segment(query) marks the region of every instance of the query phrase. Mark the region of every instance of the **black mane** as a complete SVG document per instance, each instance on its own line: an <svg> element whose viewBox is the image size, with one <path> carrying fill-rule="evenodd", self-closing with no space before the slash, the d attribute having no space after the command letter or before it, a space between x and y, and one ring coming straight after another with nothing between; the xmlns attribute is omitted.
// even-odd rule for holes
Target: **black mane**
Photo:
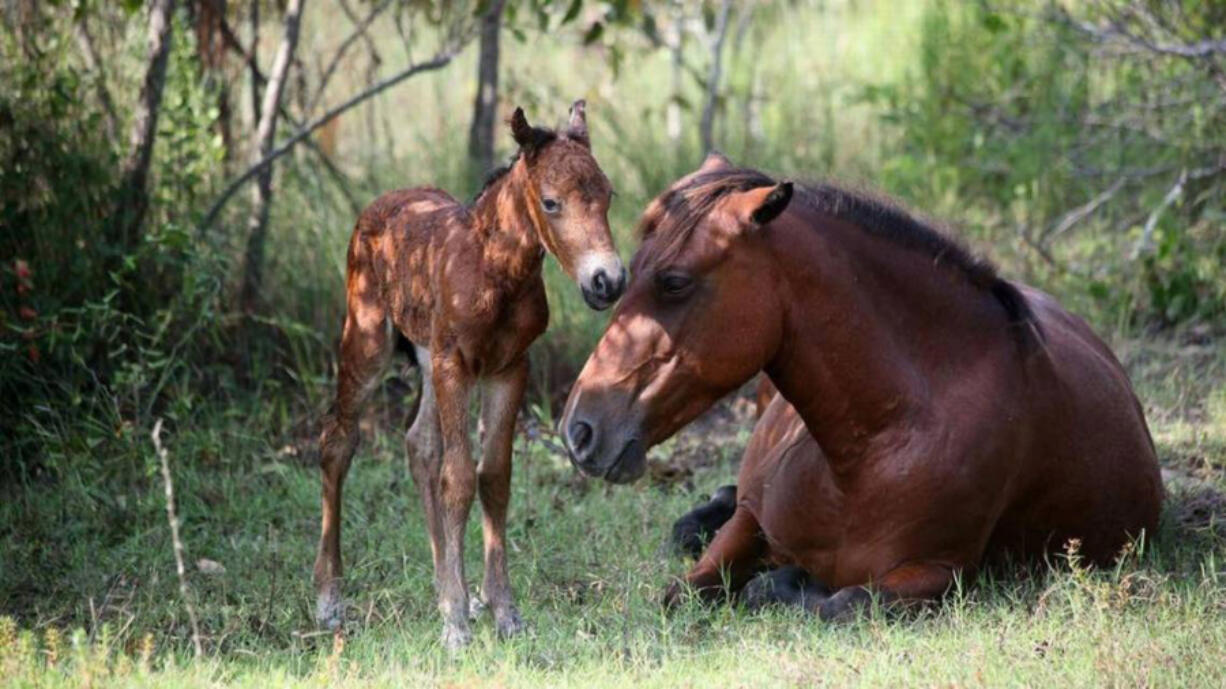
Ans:
<svg viewBox="0 0 1226 689"><path fill-rule="evenodd" d="M800 203L814 212L847 222L876 237L929 257L936 264L944 265L963 274L970 283L991 293L1002 306L1026 348L1041 344L1042 335L1030 305L1016 286L1000 277L995 266L987 259L973 254L955 239L913 216L891 201L826 183L796 186L792 204ZM754 169L727 167L695 175L685 184L666 192L649 207L640 226L640 234L644 239L655 236L663 244L658 255L665 258L678 252L694 229L722 197L728 194L776 184L776 180Z"/></svg>

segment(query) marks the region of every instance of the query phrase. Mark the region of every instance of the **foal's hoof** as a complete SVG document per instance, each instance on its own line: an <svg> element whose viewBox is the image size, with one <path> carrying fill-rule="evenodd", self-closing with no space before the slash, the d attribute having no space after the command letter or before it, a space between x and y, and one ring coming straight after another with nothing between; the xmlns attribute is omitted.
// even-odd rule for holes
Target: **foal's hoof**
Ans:
<svg viewBox="0 0 1226 689"><path fill-rule="evenodd" d="M495 619L498 636L505 639L519 634L525 630L526 626L515 606L511 606L500 613L495 613Z"/></svg>
<svg viewBox="0 0 1226 689"><path fill-rule="evenodd" d="M467 646L472 640L472 633L470 629L467 625L463 625L445 622L443 628L441 640L443 645L448 651L455 652Z"/></svg>
<svg viewBox="0 0 1226 689"><path fill-rule="evenodd" d="M335 631L341 628L345 611L344 604L339 591L339 587L334 584L329 586L317 596L316 620L319 627L331 631Z"/></svg>
<svg viewBox="0 0 1226 689"><path fill-rule="evenodd" d="M777 569L761 573L753 578L745 587L742 593L744 605L751 610L758 610L771 605L798 606L806 610L812 610L829 598L830 594L829 590L800 567L786 566Z"/></svg>

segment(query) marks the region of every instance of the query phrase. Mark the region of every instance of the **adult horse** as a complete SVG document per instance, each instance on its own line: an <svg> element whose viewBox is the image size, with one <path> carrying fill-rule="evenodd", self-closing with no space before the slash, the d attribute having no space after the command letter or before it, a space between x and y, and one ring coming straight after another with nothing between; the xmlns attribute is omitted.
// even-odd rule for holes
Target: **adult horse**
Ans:
<svg viewBox="0 0 1226 689"><path fill-rule="evenodd" d="M1036 556L1078 537L1082 553L1096 563L1110 562L1127 540L1154 530L1164 494L1143 412L1119 363L1086 324L1037 289L1009 282L949 238L890 205L828 185L795 187L714 156L659 197L645 210L629 288L570 393L561 427L576 467L614 482L629 482L644 474L646 452L763 368L794 410L777 401L756 429L740 473L735 512L685 579L704 598L741 588L754 574L771 565L795 565L838 591L808 600L825 618L842 615L875 593L888 602L938 598L961 572L974 572L988 555Z"/></svg>
<svg viewBox="0 0 1226 689"><path fill-rule="evenodd" d="M541 270L544 253L552 252L594 309L608 308L622 292L626 275L612 243L607 217L612 187L592 156L583 101L573 104L567 126L559 132L530 126L519 108L509 123L519 150L513 163L493 176L471 205L461 205L440 188L422 187L391 192L375 200L360 216L348 249L347 312L341 339L336 400L321 432L322 529L314 572L320 624L334 629L342 623L340 536L341 488L358 442L357 418L393 351L395 331L407 339L423 375L418 413L405 438L410 470L424 502L445 644L452 649L470 641L468 597L463 568L463 536L474 493L479 493L484 515L485 576L482 593L501 634L515 633L523 626L512 598L504 546L514 425L527 377L526 348L546 329L548 310ZM485 440L484 454L475 471L470 457L468 415L470 391L479 384L482 391L481 410Z"/></svg>

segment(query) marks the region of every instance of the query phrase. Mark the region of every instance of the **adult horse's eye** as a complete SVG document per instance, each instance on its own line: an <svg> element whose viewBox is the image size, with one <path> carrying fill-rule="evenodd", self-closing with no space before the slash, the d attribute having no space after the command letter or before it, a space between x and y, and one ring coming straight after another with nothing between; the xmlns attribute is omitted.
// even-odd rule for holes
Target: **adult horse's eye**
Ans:
<svg viewBox="0 0 1226 689"><path fill-rule="evenodd" d="M665 299L676 300L684 297L689 293L694 283L693 277L679 272L664 272L655 275L655 285L658 294Z"/></svg>
<svg viewBox="0 0 1226 689"><path fill-rule="evenodd" d="M545 212L551 214L555 214L561 210L561 203L555 199L547 198L542 199L542 206Z"/></svg>

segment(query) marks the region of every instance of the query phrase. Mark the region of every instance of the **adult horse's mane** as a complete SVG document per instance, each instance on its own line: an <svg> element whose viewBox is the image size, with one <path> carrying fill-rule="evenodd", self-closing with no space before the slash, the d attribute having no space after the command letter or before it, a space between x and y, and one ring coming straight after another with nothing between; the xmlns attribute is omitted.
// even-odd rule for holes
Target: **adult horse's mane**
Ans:
<svg viewBox="0 0 1226 689"><path fill-rule="evenodd" d="M1041 345L1043 336L1028 302L1015 285L1000 277L995 266L985 258L976 256L954 238L915 217L890 200L823 182L809 185L795 185L792 204L799 202L814 212L847 222L873 236L927 256L936 264L944 265L963 274L972 285L990 292L1003 307L1022 344L1028 349ZM654 240L660 246L652 255L652 262L666 261L681 250L694 230L726 194L777 184L776 180L754 169L728 166L696 175L683 185L668 191L648 207L639 226L640 238ZM636 256L634 270L638 269L643 257Z"/></svg>

